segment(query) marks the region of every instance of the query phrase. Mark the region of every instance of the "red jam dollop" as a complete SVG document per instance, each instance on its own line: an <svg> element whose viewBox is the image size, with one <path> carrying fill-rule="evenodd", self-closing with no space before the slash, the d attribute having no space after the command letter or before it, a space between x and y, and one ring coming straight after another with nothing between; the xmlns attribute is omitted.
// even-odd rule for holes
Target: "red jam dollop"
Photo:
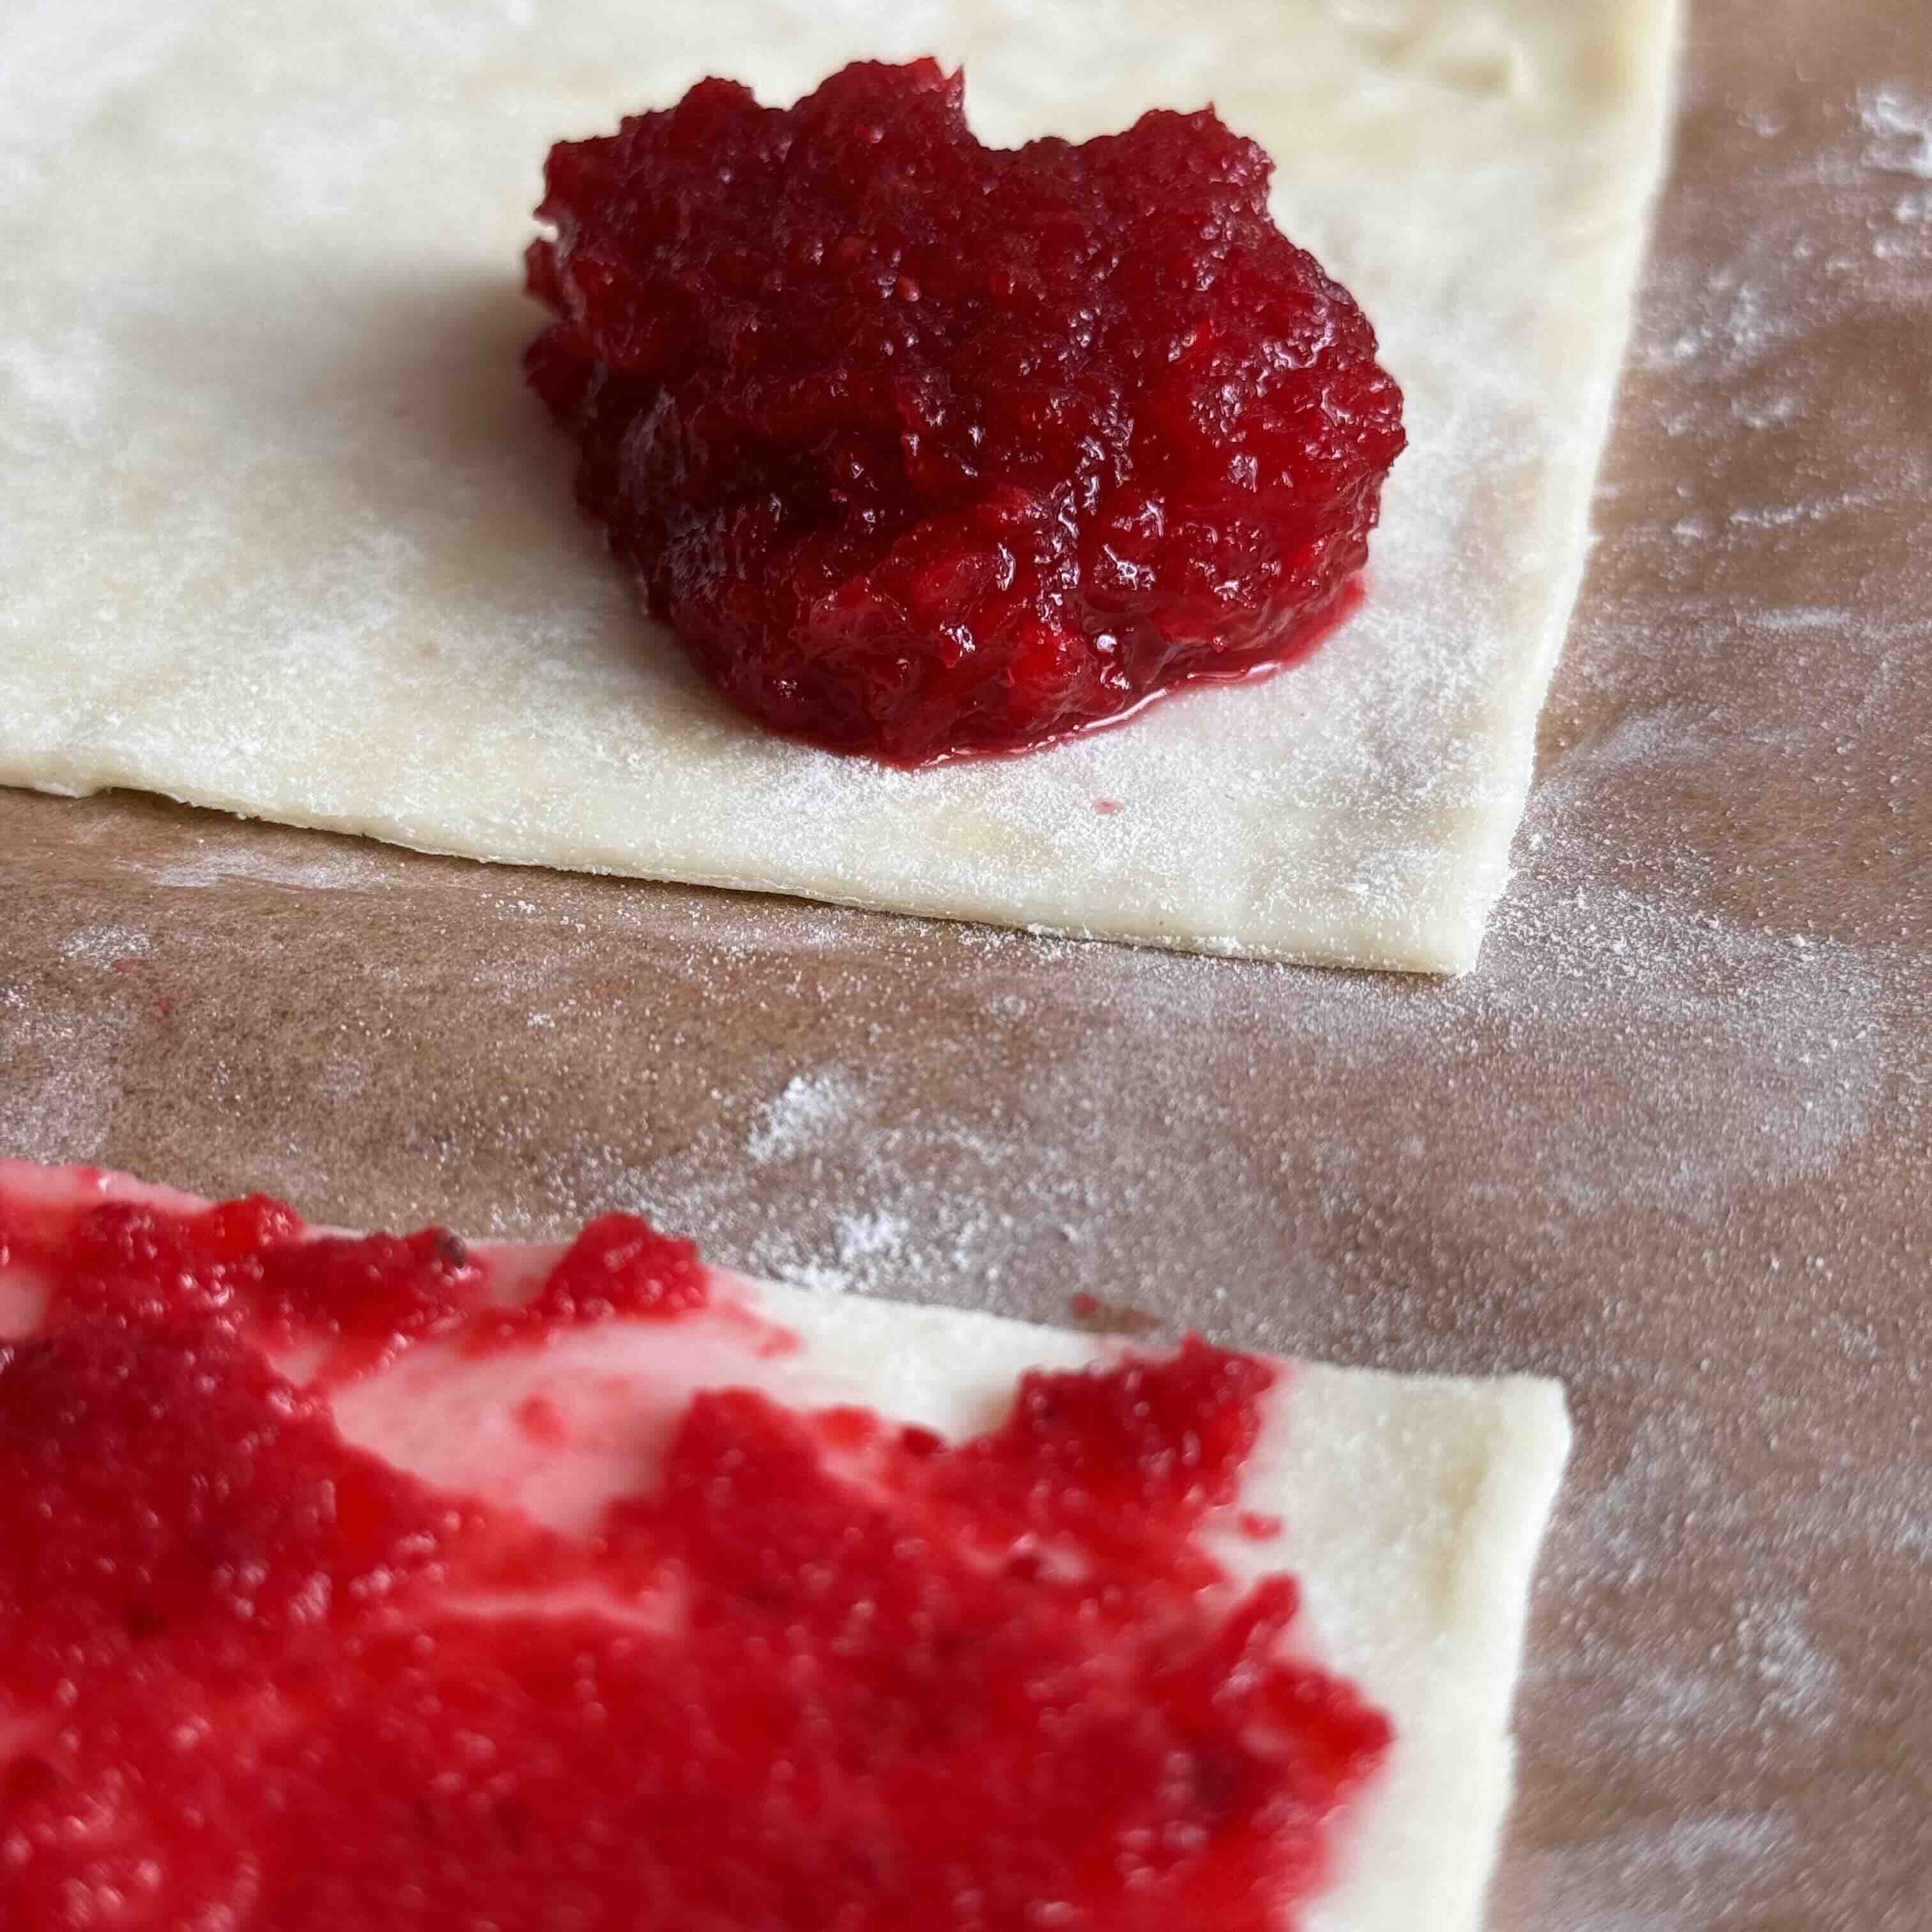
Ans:
<svg viewBox="0 0 1932 1932"><path fill-rule="evenodd" d="M323 1391L432 1340L472 1352L523 1346L586 1322L708 1319L711 1281L689 1249L626 1216L595 1222L515 1310L493 1297L490 1259L445 1234L313 1238L279 1204L255 1198L190 1214L128 1203L0 1226L0 1248L53 1285L38 1333L0 1348L0 1922L18 1932L225 1926L258 1932L532 1932L545 1928L718 1932L1036 1932L1040 1927L1279 1932L1324 1876L1336 1815L1384 1755L1390 1729L1344 1682L1282 1653L1297 1594L1286 1576L1238 1590L1197 1535L1234 1505L1274 1369L1193 1340L1169 1357L1024 1378L1007 1422L957 1445L856 1408L801 1413L748 1388L692 1395L668 1449L581 1538L428 1484L344 1440ZM320 1342L328 1354L322 1382L297 1385L274 1352Z"/></svg>
<svg viewBox="0 0 1932 1932"><path fill-rule="evenodd" d="M538 214L556 230L527 252L529 287L556 316L526 352L527 377L580 447L578 496L706 674L742 708L780 732L901 765L1029 747L1123 714L1180 683L1244 676L1299 656L1346 610L1402 435L1400 398L1358 307L1268 216L1269 158L1208 112L1150 112L1119 135L989 149L965 125L962 79L927 62L848 66L790 110L762 108L742 85L708 80L670 110L626 118L616 134L554 147Z"/></svg>

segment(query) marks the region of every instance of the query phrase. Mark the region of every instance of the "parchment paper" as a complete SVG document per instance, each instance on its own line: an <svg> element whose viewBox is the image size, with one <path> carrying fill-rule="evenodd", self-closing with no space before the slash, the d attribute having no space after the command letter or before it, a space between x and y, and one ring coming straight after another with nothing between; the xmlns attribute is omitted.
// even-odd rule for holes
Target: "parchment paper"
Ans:
<svg viewBox="0 0 1932 1932"><path fill-rule="evenodd" d="M718 1262L821 1284L1068 1319L1070 1296L1238 1342L1400 1369L1555 1372L1570 1384L1580 1438L1543 1572L1520 1708L1522 1791L1494 1900L1501 1932L1906 1932L1932 1910L1932 580L1924 509L1932 473L1932 14L1904 0L1708 0L1694 7L1679 146L1597 515L1602 539L1546 721L1538 785L1480 970L1449 986L1161 956L698 891L476 866L113 797L78 802L0 793L0 1154L99 1160L206 1192L278 1190L315 1219L550 1234L610 1207L641 1207L696 1234Z"/></svg>

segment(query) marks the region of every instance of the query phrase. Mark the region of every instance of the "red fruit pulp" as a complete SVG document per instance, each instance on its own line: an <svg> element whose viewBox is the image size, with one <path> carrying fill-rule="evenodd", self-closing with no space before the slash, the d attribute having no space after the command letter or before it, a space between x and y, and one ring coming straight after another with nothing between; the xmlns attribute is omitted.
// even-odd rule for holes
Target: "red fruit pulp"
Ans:
<svg viewBox="0 0 1932 1932"><path fill-rule="evenodd" d="M1028 1374L1005 1424L958 1445L856 1408L802 1413L751 1388L707 1388L684 1404L667 1453L578 1537L400 1470L343 1439L323 1391L425 1349L461 1363L599 1323L705 1323L719 1300L690 1249L625 1216L596 1222L509 1317L488 1255L444 1234L314 1238L276 1204L256 1201L194 1213L121 1203L68 1218L13 1217L0 1190L0 1247L53 1292L37 1336L0 1347L0 1921L14 1932L233 1924L262 1932L566 1927L689 1932L1030 1932L1041 1925L1279 1932L1324 1877L1338 1813L1385 1754L1389 1728L1344 1682L1282 1653L1297 1594L1286 1576L1238 1590L1197 1534L1234 1505L1275 1368L1202 1342L1083 1372ZM322 1383L292 1383L269 1352L316 1342L332 1350ZM511 1412L537 1444L568 1436L568 1415L533 1399Z"/></svg>
<svg viewBox="0 0 1932 1932"><path fill-rule="evenodd" d="M1150 112L1119 135L989 149L965 126L961 78L926 62L848 67L790 110L761 108L744 86L709 80L670 110L626 118L616 134L554 147L538 212L557 232L528 250L530 289L556 316L526 352L528 379L581 446L577 489L647 598L721 690L778 731L901 765L1030 747L1125 712L1178 684L1237 677L1299 656L1337 615L1364 562L1385 475L1404 444L1399 389L1376 362L1374 332L1351 297L1269 218L1269 158L1207 112Z"/></svg>

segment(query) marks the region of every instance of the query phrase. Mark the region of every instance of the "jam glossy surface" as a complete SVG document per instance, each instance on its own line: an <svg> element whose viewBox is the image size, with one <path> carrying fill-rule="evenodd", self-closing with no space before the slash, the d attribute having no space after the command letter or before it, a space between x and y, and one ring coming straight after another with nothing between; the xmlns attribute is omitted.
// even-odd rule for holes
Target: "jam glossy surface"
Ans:
<svg viewBox="0 0 1932 1932"><path fill-rule="evenodd" d="M1403 445L1400 398L1359 308L1269 217L1268 156L1207 112L1151 112L1118 135L990 149L965 126L961 80L928 62L847 68L790 110L765 109L736 83L706 80L672 109L626 118L615 134L554 148L539 213L556 231L528 251L530 288L556 317L527 352L528 378L580 446L578 496L704 671L735 702L779 731L899 764L1027 748L1125 713L1181 683L1238 678L1300 656L1339 615L1364 562L1384 478Z"/></svg>
<svg viewBox="0 0 1932 1932"><path fill-rule="evenodd" d="M1191 1340L1172 1354L1023 1378L1005 1423L957 1444L856 1407L797 1411L752 1388L705 1388L682 1399L667 1445L580 1536L393 1466L344 1438L328 1398L402 1359L498 1360L602 1324L670 1328L716 1318L719 1296L690 1248L624 1216L596 1222L508 1306L495 1260L447 1235L309 1237L288 1210L258 1198L197 1212L122 1201L71 1212L16 1211L0 1186L0 1261L48 1291L32 1336L0 1346L0 1922L10 1928L672 1928L716 1932L1030 1932L1036 1927L1281 1928L1324 1876L1340 1816L1388 1748L1388 1726L1342 1682L1282 1653L1297 1594L1286 1576L1237 1589L1201 1540L1232 1516L1274 1366ZM540 1444L568 1420L533 1396L511 1419Z"/></svg>

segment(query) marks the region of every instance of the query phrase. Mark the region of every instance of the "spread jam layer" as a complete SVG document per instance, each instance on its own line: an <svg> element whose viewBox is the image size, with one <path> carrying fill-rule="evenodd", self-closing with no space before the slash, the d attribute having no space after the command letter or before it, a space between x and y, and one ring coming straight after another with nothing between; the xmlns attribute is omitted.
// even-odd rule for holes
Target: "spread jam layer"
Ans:
<svg viewBox="0 0 1932 1932"><path fill-rule="evenodd" d="M848 68L790 110L763 109L741 85L706 80L672 109L625 119L616 134L554 147L538 212L556 231L528 251L530 289L556 316L526 354L528 378L580 446L578 496L703 670L738 704L781 732L900 764L1026 748L1121 715L1180 683L1245 676L1301 654L1346 608L1402 435L1400 391L1376 362L1375 334L1353 300L1269 218L1268 157L1208 112L1150 112L1119 135L989 149L964 124L961 79L928 62Z"/></svg>
<svg viewBox="0 0 1932 1932"><path fill-rule="evenodd" d="M638 1220L606 1217L533 1281L441 1231L360 1239L310 1234L288 1208L259 1198L200 1210L137 1201L49 1206L0 1190L0 1279L31 1282L45 1307L0 1354L0 1922L20 1932L98 1928L727 1932L1034 1932L1038 1927L1282 1928L1323 1876L1337 1816L1387 1750L1389 1728L1343 1682L1282 1653L1297 1594L1286 1576L1238 1590L1198 1535L1233 1514L1274 1368L1193 1340L1170 1355L1023 1378L1004 1424L956 1444L857 1408L796 1411L752 1388L706 1388L682 1400L670 1436L582 1535L417 1478L345 1440L330 1400L440 1352L472 1372L600 1325L645 1324L651 1337L725 1318L729 1283ZM564 1425L544 1403L522 1402L503 1420L542 1444Z"/></svg>

